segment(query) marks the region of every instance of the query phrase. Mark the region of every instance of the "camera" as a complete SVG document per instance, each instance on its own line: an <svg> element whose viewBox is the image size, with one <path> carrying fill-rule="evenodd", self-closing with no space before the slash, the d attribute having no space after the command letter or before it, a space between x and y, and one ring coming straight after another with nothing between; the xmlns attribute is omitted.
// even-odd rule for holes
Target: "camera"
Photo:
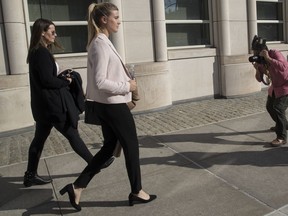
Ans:
<svg viewBox="0 0 288 216"><path fill-rule="evenodd" d="M267 50L266 41L266 40L262 38L255 35L252 41L252 50L254 51L254 55L249 57L248 60L250 62L255 62L261 64L265 64L266 62L264 57L259 55L260 52L265 49Z"/></svg>
<svg viewBox="0 0 288 216"><path fill-rule="evenodd" d="M254 56L250 56L248 59L248 61L253 63L254 62L261 64L265 64L265 58L262 56L256 55L252 55Z"/></svg>

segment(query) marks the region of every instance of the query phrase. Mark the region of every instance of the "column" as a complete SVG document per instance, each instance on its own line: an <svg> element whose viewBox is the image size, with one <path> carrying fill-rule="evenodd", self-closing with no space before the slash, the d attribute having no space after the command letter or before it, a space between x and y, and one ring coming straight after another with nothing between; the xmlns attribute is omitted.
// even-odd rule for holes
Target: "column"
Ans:
<svg viewBox="0 0 288 216"><path fill-rule="evenodd" d="M229 11L229 0L219 0L218 11L219 9L219 18L220 38L219 36L221 47L221 55L223 56L227 56L231 55L231 51L230 44L231 46L230 36L231 38L230 34Z"/></svg>
<svg viewBox="0 0 288 216"><path fill-rule="evenodd" d="M28 73L28 65L26 64L27 48L27 42L26 38L25 25L23 4L23 0L2 0L3 16L3 21L4 25L7 44L8 59L10 71L10 75Z"/></svg>
<svg viewBox="0 0 288 216"><path fill-rule="evenodd" d="M247 5L248 9L248 41L250 42L249 46L251 49L251 42L253 38L257 33L257 15L256 0L249 0Z"/></svg>
<svg viewBox="0 0 288 216"><path fill-rule="evenodd" d="M166 30L165 15L164 0L153 0L152 2L154 25L154 29L155 49L156 62L166 61L168 60L167 51L167 45Z"/></svg>
<svg viewBox="0 0 288 216"><path fill-rule="evenodd" d="M117 33L116 34L112 34L111 39L111 40L117 51L120 55L125 64L126 61L125 60L126 53L125 55L124 31L123 28L123 23L121 24L119 28ZM119 9L120 21L123 18L122 13L123 13L121 0L111 0L108 2L115 4L118 8Z"/></svg>

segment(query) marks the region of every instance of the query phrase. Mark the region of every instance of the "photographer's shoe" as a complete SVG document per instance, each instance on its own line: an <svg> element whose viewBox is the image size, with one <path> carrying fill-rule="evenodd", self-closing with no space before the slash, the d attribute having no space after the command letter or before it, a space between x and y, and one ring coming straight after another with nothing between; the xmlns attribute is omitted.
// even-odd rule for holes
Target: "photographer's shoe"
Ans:
<svg viewBox="0 0 288 216"><path fill-rule="evenodd" d="M276 127L274 126L272 127L270 127L271 132L272 131L276 131ZM286 130L288 130L288 126L286 126Z"/></svg>
<svg viewBox="0 0 288 216"><path fill-rule="evenodd" d="M286 144L286 140L280 139L278 138L276 139L271 142L271 146L274 147L278 147L282 145Z"/></svg>
<svg viewBox="0 0 288 216"><path fill-rule="evenodd" d="M270 127L270 131L275 131L276 129L276 127L274 126L272 127Z"/></svg>

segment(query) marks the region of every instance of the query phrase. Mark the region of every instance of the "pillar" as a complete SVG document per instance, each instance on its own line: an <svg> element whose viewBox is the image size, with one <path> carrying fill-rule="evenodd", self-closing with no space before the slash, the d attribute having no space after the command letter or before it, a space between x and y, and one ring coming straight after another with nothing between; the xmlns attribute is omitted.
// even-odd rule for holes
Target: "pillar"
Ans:
<svg viewBox="0 0 288 216"><path fill-rule="evenodd" d="M256 0L249 0L247 4L248 10L248 36L249 48L251 48L251 42L255 34L256 36L257 32L257 15Z"/></svg>
<svg viewBox="0 0 288 216"><path fill-rule="evenodd" d="M231 55L231 49L230 47L231 43L230 38L231 38L230 33L230 29L229 24L230 26L229 17L229 0L219 0L218 8L219 12L219 22L220 34L221 36L219 37L221 46L220 47L221 56L227 56Z"/></svg>
<svg viewBox="0 0 288 216"><path fill-rule="evenodd" d="M154 24L153 22L154 27L155 51L156 60L157 62L166 61L168 60L167 51L167 43L166 30L165 15L164 0L153 0L152 2L153 14Z"/></svg>
<svg viewBox="0 0 288 216"><path fill-rule="evenodd" d="M123 25L120 25L117 33L111 35L111 40L117 51L121 57L125 64L125 55L126 57L125 51L124 34ZM121 0L111 0L108 2L115 4L118 8L119 10L120 20L124 17L121 14L123 13Z"/></svg>
<svg viewBox="0 0 288 216"><path fill-rule="evenodd" d="M25 25L24 15L23 2L22 0L2 0L3 20L7 45L8 59L10 71L11 75L27 73L28 71L28 65L26 64L27 48Z"/></svg>

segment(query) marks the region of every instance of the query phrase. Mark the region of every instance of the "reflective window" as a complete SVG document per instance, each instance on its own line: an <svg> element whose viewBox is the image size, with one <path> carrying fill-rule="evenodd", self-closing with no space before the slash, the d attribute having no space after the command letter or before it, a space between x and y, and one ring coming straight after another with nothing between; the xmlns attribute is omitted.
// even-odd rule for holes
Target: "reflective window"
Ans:
<svg viewBox="0 0 288 216"><path fill-rule="evenodd" d="M34 21L39 18L43 18L48 19L54 22L56 26L57 35L57 39L64 48L64 53L73 53L86 52L87 36L87 11L88 7L91 3L97 1L87 0L28 0L28 4L29 16L30 25L32 26Z"/></svg>
<svg viewBox="0 0 288 216"><path fill-rule="evenodd" d="M167 46L169 47L201 45L210 45L210 28L209 11L208 0L165 0L165 16L166 20L167 40Z"/></svg>
<svg viewBox="0 0 288 216"><path fill-rule="evenodd" d="M208 45L210 44L209 33L209 24L170 24L172 25L167 25L166 30L167 28L167 40L168 46L172 47L177 46L198 45Z"/></svg>
<svg viewBox="0 0 288 216"><path fill-rule="evenodd" d="M257 1L257 25L258 35L264 38L268 41L283 41L284 39L284 29L283 8L283 2L281 1L272 2L264 1Z"/></svg>

